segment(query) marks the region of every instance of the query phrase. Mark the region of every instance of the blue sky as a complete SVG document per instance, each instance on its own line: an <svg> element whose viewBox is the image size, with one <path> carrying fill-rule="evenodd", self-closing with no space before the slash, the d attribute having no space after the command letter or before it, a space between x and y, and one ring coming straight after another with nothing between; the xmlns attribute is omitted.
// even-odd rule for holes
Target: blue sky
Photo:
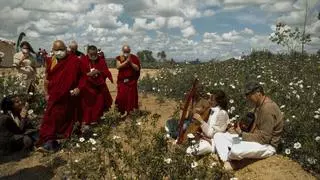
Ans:
<svg viewBox="0 0 320 180"><path fill-rule="evenodd" d="M174 0L88 0L84 1L78 0L16 0L6 1L2 0L0 4L0 38L16 41L19 33L23 31L27 34L26 38L36 49L42 47L50 50L52 42L57 39L63 39L68 45L73 39L77 41L81 51L88 44L94 44L102 48L108 57L112 57L118 54L123 44L129 44L134 52L145 49L153 50L154 54L160 51L166 51L168 58L179 60L192 60L199 58L205 61L214 58L224 59L232 57L238 57L243 53L248 54L253 49L268 49L274 52L282 52L287 50L273 43L268 39L274 29L274 25L278 22L283 22L292 27L302 27L304 19L306 0ZM311 34L312 42L307 45L307 50L312 53L317 51L320 46L320 21L316 18L320 8L320 0L308 0L309 11L307 25L307 32Z"/></svg>

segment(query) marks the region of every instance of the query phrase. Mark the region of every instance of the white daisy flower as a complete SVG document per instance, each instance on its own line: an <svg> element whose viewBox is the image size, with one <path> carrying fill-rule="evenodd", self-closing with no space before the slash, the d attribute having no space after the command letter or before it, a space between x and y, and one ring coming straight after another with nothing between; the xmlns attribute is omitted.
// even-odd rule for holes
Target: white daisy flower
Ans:
<svg viewBox="0 0 320 180"><path fill-rule="evenodd" d="M80 142L84 142L85 140L85 138L81 137L79 139Z"/></svg>
<svg viewBox="0 0 320 180"><path fill-rule="evenodd" d="M234 102L233 98L232 100L231 98L229 101L230 104L233 104Z"/></svg>
<svg viewBox="0 0 320 180"><path fill-rule="evenodd" d="M320 117L318 114L314 116L315 119L319 119Z"/></svg>
<svg viewBox="0 0 320 180"><path fill-rule="evenodd" d="M188 135L187 133L187 137L190 139L194 139L196 137L191 133L189 133Z"/></svg>
<svg viewBox="0 0 320 180"><path fill-rule="evenodd" d="M300 149L302 147L301 144L302 143L297 142L295 143L294 144L294 148L296 149Z"/></svg>
<svg viewBox="0 0 320 180"><path fill-rule="evenodd" d="M35 112L31 109L30 110L29 109L27 113L29 114L27 115L31 115Z"/></svg>
<svg viewBox="0 0 320 180"><path fill-rule="evenodd" d="M229 86L233 89L237 88L232 84Z"/></svg>
<svg viewBox="0 0 320 180"><path fill-rule="evenodd" d="M95 145L96 144L96 140L92 138L90 138L89 141L92 145Z"/></svg>
<svg viewBox="0 0 320 180"><path fill-rule="evenodd" d="M191 163L191 168L194 168L198 166L198 163L194 161L195 162Z"/></svg>
<svg viewBox="0 0 320 180"><path fill-rule="evenodd" d="M173 161L172 160L171 158L165 158L164 161L165 162L168 164L169 164Z"/></svg>
<svg viewBox="0 0 320 180"><path fill-rule="evenodd" d="M307 161L311 164L316 164L316 159L312 158L307 158Z"/></svg>
<svg viewBox="0 0 320 180"><path fill-rule="evenodd" d="M303 84L300 84L299 86L302 90L303 88Z"/></svg>
<svg viewBox="0 0 320 180"><path fill-rule="evenodd" d="M289 155L290 153L291 155L291 151L288 147L286 150L285 148L285 154Z"/></svg>
<svg viewBox="0 0 320 180"><path fill-rule="evenodd" d="M118 139L122 138L121 137L114 135L112 139L114 140Z"/></svg>
<svg viewBox="0 0 320 180"><path fill-rule="evenodd" d="M320 142L320 136L317 136L315 139L316 142Z"/></svg>
<svg viewBox="0 0 320 180"><path fill-rule="evenodd" d="M209 167L212 168L218 165L217 162L214 162L210 164Z"/></svg>

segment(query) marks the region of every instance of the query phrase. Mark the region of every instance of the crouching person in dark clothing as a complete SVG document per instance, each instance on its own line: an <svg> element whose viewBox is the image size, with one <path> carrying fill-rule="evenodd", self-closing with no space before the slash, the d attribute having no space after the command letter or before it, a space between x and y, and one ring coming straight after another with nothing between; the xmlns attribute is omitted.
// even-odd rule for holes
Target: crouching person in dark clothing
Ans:
<svg viewBox="0 0 320 180"><path fill-rule="evenodd" d="M6 155L16 151L32 149L34 143L37 139L38 132L33 126L30 121L27 117L27 105L25 106L22 102L18 96L8 96L3 99L1 103L0 124L0 155Z"/></svg>

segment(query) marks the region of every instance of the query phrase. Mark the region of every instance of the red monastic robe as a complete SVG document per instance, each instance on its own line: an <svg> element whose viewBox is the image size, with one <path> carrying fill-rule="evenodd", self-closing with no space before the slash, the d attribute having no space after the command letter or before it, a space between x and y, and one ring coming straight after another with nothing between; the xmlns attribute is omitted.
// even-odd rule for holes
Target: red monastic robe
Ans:
<svg viewBox="0 0 320 180"><path fill-rule="evenodd" d="M53 58L48 58L46 69L47 78L48 82L48 92L49 98L47 102L46 110L44 114L43 120L40 127L40 137L39 144L45 143L50 140L55 140L61 137L67 138L71 135L73 127L74 122L78 121L78 112L79 96L71 96L70 91L77 87L81 76L80 66L80 62L76 55L68 54L65 58L61 60L55 65L54 64Z"/></svg>
<svg viewBox="0 0 320 180"><path fill-rule="evenodd" d="M83 75L81 81L81 95L82 117L82 123L87 124L93 123L98 121L103 114L104 111L109 110L112 104L112 98L108 88L106 84L107 77L112 82L112 76L109 70L104 58L100 57L93 64L87 55L86 56L82 56L81 61L81 70ZM85 75L93 68L94 68L101 72L96 77L92 77Z"/></svg>
<svg viewBox="0 0 320 180"><path fill-rule="evenodd" d="M117 82L117 94L115 103L117 108L118 108L119 112L124 113L126 110L129 114L129 112L135 109L138 109L138 92L137 85L140 74L140 67L141 69L140 61L138 57L130 53L130 57L131 61L139 67L139 71L136 71L128 64L124 67L120 69L119 70ZM116 60L121 62L125 61L123 57L124 56L117 56Z"/></svg>

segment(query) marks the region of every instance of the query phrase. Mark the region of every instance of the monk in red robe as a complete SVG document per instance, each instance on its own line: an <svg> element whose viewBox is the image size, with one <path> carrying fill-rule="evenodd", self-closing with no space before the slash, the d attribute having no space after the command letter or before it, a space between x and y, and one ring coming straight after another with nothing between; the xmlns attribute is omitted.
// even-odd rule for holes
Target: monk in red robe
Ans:
<svg viewBox="0 0 320 180"><path fill-rule="evenodd" d="M81 75L80 62L76 55L71 54L67 54L67 48L63 41L58 40L53 43L53 56L47 60L45 82L45 95L47 102L47 104L43 119L40 128L40 137L38 145L42 145L39 150L50 152L58 150L59 146L57 139L62 138L66 138L70 136L73 128L73 124L77 121L78 108L79 100L78 96L80 92L79 86L79 82Z"/></svg>
<svg viewBox="0 0 320 180"><path fill-rule="evenodd" d="M139 58L136 56L130 53L131 51L130 47L128 45L124 45L122 49L123 54L119 56L116 57L116 66L119 71L118 75L117 84L117 95L115 103L117 108L120 113L124 115L129 113L135 109L138 109L138 94L137 83L140 75L140 71L141 67Z"/></svg>
<svg viewBox="0 0 320 180"><path fill-rule="evenodd" d="M83 88L81 88L81 93L82 119L83 129L89 128L89 125L98 122L102 115L104 111L109 110L112 104L112 98L108 88L106 84L107 77L113 84L113 80L111 72L109 70L104 58L98 55L96 46L90 45L87 49L87 56L82 56L81 61L81 70L83 75L84 75L81 79L81 84L85 84Z"/></svg>

